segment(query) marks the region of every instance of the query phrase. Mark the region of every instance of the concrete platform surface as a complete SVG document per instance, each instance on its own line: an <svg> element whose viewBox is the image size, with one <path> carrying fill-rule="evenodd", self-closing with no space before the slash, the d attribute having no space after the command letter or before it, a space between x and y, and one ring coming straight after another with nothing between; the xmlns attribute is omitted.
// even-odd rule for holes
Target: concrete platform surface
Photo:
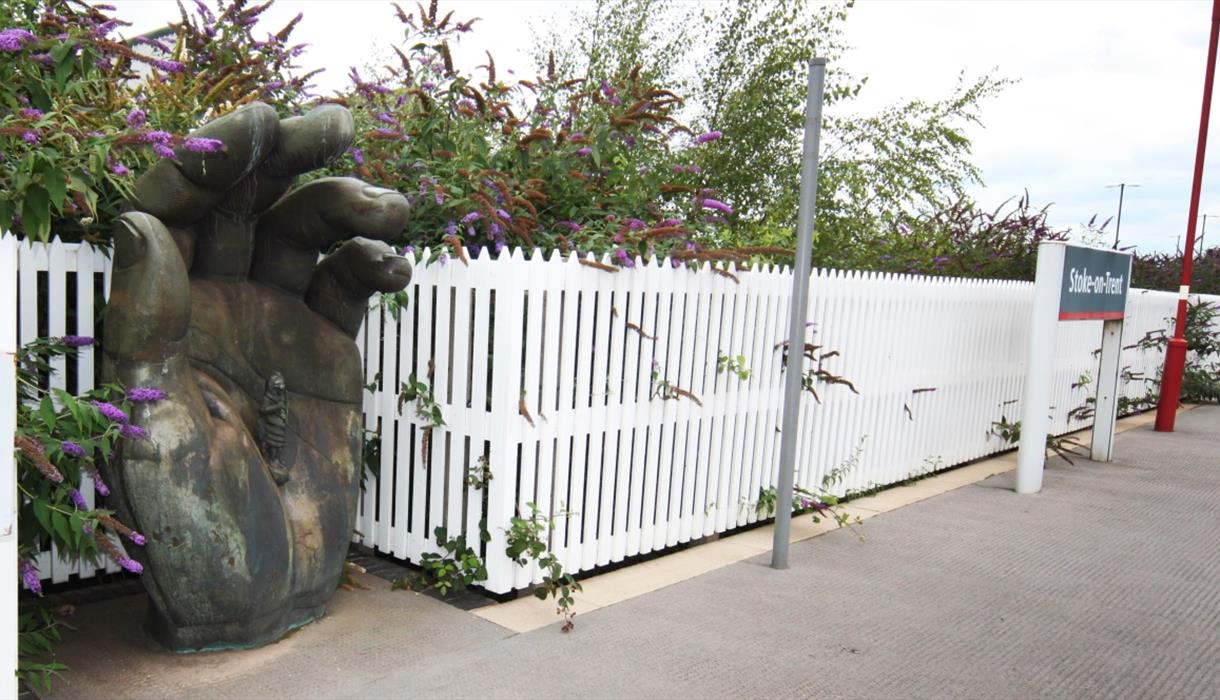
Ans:
<svg viewBox="0 0 1220 700"><path fill-rule="evenodd" d="M262 650L184 656L162 652L142 635L144 597L134 596L81 606L71 618L60 658L73 669L57 681L53 698L172 697L596 697L1097 698L1106 697L1207 698L1220 696L1220 407L1203 407L1179 415L1174 434L1157 434L1146 425L1120 434L1112 464L1050 462L1041 494L1020 497L1011 491L1012 474L1003 474L870 517L864 524L865 543L843 529L795 543L788 571L771 571L766 553L618 602L605 590L600 607L578 617L575 632L563 634L556 623L521 635L428 597L390 589L386 581L364 576L368 590L338 592L327 617Z"/></svg>

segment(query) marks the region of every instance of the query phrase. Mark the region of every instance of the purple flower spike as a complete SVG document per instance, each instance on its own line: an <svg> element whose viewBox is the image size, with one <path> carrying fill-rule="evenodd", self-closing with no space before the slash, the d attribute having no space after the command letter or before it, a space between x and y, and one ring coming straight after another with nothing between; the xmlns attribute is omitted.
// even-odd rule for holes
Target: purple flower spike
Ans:
<svg viewBox="0 0 1220 700"><path fill-rule="evenodd" d="M588 157L591 153L591 148L587 147L582 147L576 151L577 155L581 157Z"/></svg>
<svg viewBox="0 0 1220 700"><path fill-rule="evenodd" d="M119 565L124 569L132 573L139 574L144 570L142 566L138 561L125 557L118 561Z"/></svg>
<svg viewBox="0 0 1220 700"><path fill-rule="evenodd" d="M358 148L351 148L350 151L352 155L354 162L358 165L364 165L365 161L364 156L362 149Z"/></svg>
<svg viewBox="0 0 1220 700"><path fill-rule="evenodd" d="M0 30L0 51L10 52L16 52L21 50L26 44L35 40L35 35L28 30L13 28Z"/></svg>
<svg viewBox="0 0 1220 700"><path fill-rule="evenodd" d="M22 580L26 588L36 595L42 595L40 576L39 571L29 559L22 558L20 562L20 569Z"/></svg>
<svg viewBox="0 0 1220 700"><path fill-rule="evenodd" d="M461 220L461 224L469 224L481 218L481 214L476 211L472 211L463 216Z"/></svg>
<svg viewBox="0 0 1220 700"><path fill-rule="evenodd" d="M35 120L44 116L41 110L34 108L19 108L19 113L23 118Z"/></svg>
<svg viewBox="0 0 1220 700"><path fill-rule="evenodd" d="M635 261L625 249L620 248L615 251L614 255L619 264L623 267L632 268L635 266Z"/></svg>
<svg viewBox="0 0 1220 700"><path fill-rule="evenodd" d="M173 138L169 132L159 130L143 133L142 140L146 143L167 145L171 143Z"/></svg>
<svg viewBox="0 0 1220 700"><path fill-rule="evenodd" d="M83 496L78 489L73 488L69 490L69 498L79 510L90 510L90 509Z"/></svg>
<svg viewBox="0 0 1220 700"><path fill-rule="evenodd" d="M132 531L129 536L130 540L137 545L142 546L146 545L146 540L145 536L138 532Z"/></svg>
<svg viewBox="0 0 1220 700"><path fill-rule="evenodd" d="M60 342L69 347L74 348L89 346L93 345L96 340L92 337L88 336L68 335L60 338Z"/></svg>
<svg viewBox="0 0 1220 700"><path fill-rule="evenodd" d="M511 221L512 219L511 215L503 209L496 209L495 212L499 217L507 221Z"/></svg>
<svg viewBox="0 0 1220 700"><path fill-rule="evenodd" d="M182 144L185 149L192 152L205 154L221 152L225 150L225 144L221 141L217 139L192 137L184 140Z"/></svg>
<svg viewBox="0 0 1220 700"><path fill-rule="evenodd" d="M718 200L708 198L704 198L701 203L702 207L709 209L713 209L731 215L733 212L732 208L728 205Z"/></svg>
<svg viewBox="0 0 1220 700"><path fill-rule="evenodd" d="M152 150L158 156L162 158L174 159L177 156L172 148L163 144L158 143L153 145Z"/></svg>
<svg viewBox="0 0 1220 700"><path fill-rule="evenodd" d="M718 140L723 136L722 132L718 130L712 131L701 134L696 137L696 142L700 144Z"/></svg>
<svg viewBox="0 0 1220 700"><path fill-rule="evenodd" d="M64 440L59 447L64 454L76 458L84 458L86 454L85 450L78 444L72 441Z"/></svg>
<svg viewBox="0 0 1220 700"><path fill-rule="evenodd" d="M111 403L98 401L91 401L92 404L103 416L112 421L120 423L127 423L129 419L126 413Z"/></svg>
<svg viewBox="0 0 1220 700"><path fill-rule="evenodd" d="M116 163L111 163L109 167L114 174L120 176L125 176L129 174L129 169L121 163L115 162Z"/></svg>
<svg viewBox="0 0 1220 700"><path fill-rule="evenodd" d="M109 495L110 492L108 487L100 477L100 474L94 474L94 486L96 493L104 497Z"/></svg>
<svg viewBox="0 0 1220 700"><path fill-rule="evenodd" d="M126 117L126 122L130 128L137 128L143 125L146 121L146 111L135 107Z"/></svg>
<svg viewBox="0 0 1220 700"><path fill-rule="evenodd" d="M162 400L167 398L167 394L158 388L152 387L135 387L130 389L126 392L126 396L129 401L140 403L141 402L152 402Z"/></svg>
<svg viewBox="0 0 1220 700"><path fill-rule="evenodd" d="M27 130L23 132L21 137L24 142L31 144L35 144L39 143L39 136L37 132L32 130Z"/></svg>
<svg viewBox="0 0 1220 700"><path fill-rule="evenodd" d="M139 426L131 424L124 424L120 426L120 434L124 437L129 439L138 440L148 439L149 435L148 431Z"/></svg>
<svg viewBox="0 0 1220 700"><path fill-rule="evenodd" d="M168 60L154 60L152 62L154 66L168 73L181 73L184 69L184 65L180 62Z"/></svg>

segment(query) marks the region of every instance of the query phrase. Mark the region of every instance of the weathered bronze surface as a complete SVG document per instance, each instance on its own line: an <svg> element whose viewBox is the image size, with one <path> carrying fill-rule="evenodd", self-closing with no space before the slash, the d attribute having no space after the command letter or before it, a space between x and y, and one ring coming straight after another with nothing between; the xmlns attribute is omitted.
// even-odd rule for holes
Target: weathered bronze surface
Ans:
<svg viewBox="0 0 1220 700"><path fill-rule="evenodd" d="M330 104L282 122L271 107L255 102L206 125L192 136L221 139L227 150L210 155L178 151L178 163L163 159L137 181L133 207L116 225L112 290L105 323L105 373L128 386L156 386L168 392L169 399L139 406L131 420L150 431L151 439L125 442L120 458L105 469L113 487L109 505L149 538L147 546L132 553L145 564L144 581L150 595L150 630L164 646L180 651L251 646L265 643L322 615L341 575L353 523L360 478L362 367L354 339L371 293L403 290L410 278L410 265L382 241L403 231L409 208L404 196L348 178L319 178L289 193L295 178L344 153L353 139L353 121L346 109ZM319 253L340 245L319 264Z"/></svg>

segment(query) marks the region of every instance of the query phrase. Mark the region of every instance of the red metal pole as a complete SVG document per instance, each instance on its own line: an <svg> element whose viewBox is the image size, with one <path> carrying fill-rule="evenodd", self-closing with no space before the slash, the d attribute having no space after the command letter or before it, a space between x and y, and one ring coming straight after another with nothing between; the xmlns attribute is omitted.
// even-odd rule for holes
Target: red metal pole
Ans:
<svg viewBox="0 0 1220 700"><path fill-rule="evenodd" d="M1187 351L1187 343L1184 337L1189 286L1191 281L1195 234L1202 180L1218 42L1220 34L1220 0L1213 0L1213 7L1205 82L1191 198L1179 301L1177 309L1174 337L1169 341L1162 378L1155 427L1157 431L1172 432L1180 399L1181 387Z"/></svg>

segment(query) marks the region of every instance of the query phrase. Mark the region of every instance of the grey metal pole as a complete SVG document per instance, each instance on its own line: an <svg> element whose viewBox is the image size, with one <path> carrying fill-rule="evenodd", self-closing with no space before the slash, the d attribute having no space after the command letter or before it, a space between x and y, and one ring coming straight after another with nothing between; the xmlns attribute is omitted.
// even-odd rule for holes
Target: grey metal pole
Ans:
<svg viewBox="0 0 1220 700"><path fill-rule="evenodd" d="M788 569L789 538L792 507L797 429L802 386L803 354L816 205L819 148L826 59L814 58L809 61L807 96L797 231L797 239L784 392L783 418L772 563L774 569Z"/></svg>
<svg viewBox="0 0 1220 700"><path fill-rule="evenodd" d="M1123 182L1106 186L1106 188L1114 188L1116 187L1120 189L1120 195L1115 233L1115 237L1113 249L1117 250L1119 245L1119 235L1121 228L1121 217L1123 205L1124 194L1127 187L1138 188L1139 184Z"/></svg>

